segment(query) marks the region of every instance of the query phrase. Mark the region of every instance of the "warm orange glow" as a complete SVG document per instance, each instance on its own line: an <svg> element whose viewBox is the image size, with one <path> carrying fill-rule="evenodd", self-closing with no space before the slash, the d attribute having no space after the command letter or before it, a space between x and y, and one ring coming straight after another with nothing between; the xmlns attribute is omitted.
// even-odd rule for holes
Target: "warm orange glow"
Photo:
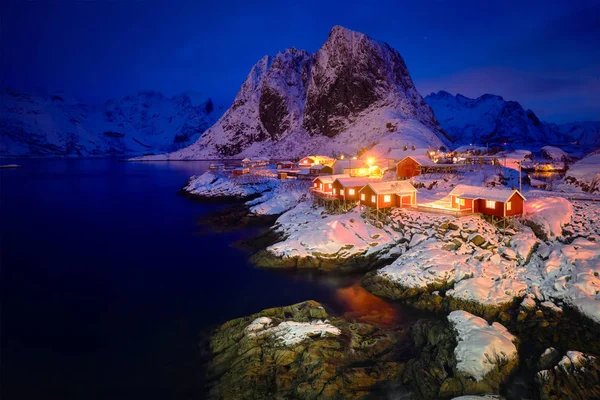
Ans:
<svg viewBox="0 0 600 400"><path fill-rule="evenodd" d="M373 165L375 161L373 157L369 157L367 160L367 164L370 166L372 166Z"/></svg>
<svg viewBox="0 0 600 400"><path fill-rule="evenodd" d="M344 314L345 317L357 320L363 322L374 323L385 326L392 326L396 324L398 319L398 315L395 308L384 300L370 293L358 284L352 286L338 289L336 293L336 298L343 303L347 311Z"/></svg>

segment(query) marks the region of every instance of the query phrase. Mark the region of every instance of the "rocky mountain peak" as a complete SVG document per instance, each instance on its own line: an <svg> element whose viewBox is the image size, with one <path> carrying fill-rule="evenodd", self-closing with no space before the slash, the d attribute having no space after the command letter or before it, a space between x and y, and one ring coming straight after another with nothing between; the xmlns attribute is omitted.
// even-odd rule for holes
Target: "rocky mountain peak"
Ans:
<svg viewBox="0 0 600 400"><path fill-rule="evenodd" d="M395 108L400 115L407 118L414 118L431 128L437 129L438 124L431 110L416 90L404 61L398 52L385 43L378 42L361 33L355 32L336 25L330 32L328 39L316 54L307 95L303 126L310 135L318 134L333 137L340 133L362 112L370 108L385 106Z"/></svg>

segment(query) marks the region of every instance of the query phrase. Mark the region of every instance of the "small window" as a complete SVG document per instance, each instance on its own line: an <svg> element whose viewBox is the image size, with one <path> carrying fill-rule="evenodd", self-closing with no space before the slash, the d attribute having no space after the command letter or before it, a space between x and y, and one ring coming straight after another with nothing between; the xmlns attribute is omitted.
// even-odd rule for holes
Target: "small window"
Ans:
<svg viewBox="0 0 600 400"><path fill-rule="evenodd" d="M318 187L318 183L315 182L314 185L315 188Z"/></svg>
<svg viewBox="0 0 600 400"><path fill-rule="evenodd" d="M365 194L363 194L365 193L361 194L361 201L365 201Z"/></svg>
<svg viewBox="0 0 600 400"><path fill-rule="evenodd" d="M486 208L493 209L495 209L496 205L495 203L496 203L495 201L487 200L486 201Z"/></svg>
<svg viewBox="0 0 600 400"><path fill-rule="evenodd" d="M321 182L320 187L320 189L323 190L323 185Z"/></svg>
<svg viewBox="0 0 600 400"><path fill-rule="evenodd" d="M507 202L506 207L508 212L509 211L511 210L511 202Z"/></svg>
<svg viewBox="0 0 600 400"><path fill-rule="evenodd" d="M330 188L331 190L332 185L330 184L327 185L329 190Z"/></svg>
<svg viewBox="0 0 600 400"><path fill-rule="evenodd" d="M384 195L384 202L391 202L391 195Z"/></svg>
<svg viewBox="0 0 600 400"><path fill-rule="evenodd" d="M465 200L464 199L460 199L460 205L463 206L465 205Z"/></svg>
<svg viewBox="0 0 600 400"><path fill-rule="evenodd" d="M342 196L345 195L344 189L342 189L341 188L340 193Z"/></svg>
<svg viewBox="0 0 600 400"><path fill-rule="evenodd" d="M372 195L371 200L372 203L376 203L376 196L374 195Z"/></svg>
<svg viewBox="0 0 600 400"><path fill-rule="evenodd" d="M333 194L337 194L337 189L334 188L333 190Z"/></svg>
<svg viewBox="0 0 600 400"><path fill-rule="evenodd" d="M355 189L349 189L349 195L355 195Z"/></svg>

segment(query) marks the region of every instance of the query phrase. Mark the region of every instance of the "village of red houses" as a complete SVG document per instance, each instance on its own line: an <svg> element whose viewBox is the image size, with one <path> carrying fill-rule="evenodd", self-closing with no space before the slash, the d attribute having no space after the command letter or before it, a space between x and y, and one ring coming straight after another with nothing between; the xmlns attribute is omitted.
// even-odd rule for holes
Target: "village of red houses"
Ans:
<svg viewBox="0 0 600 400"><path fill-rule="evenodd" d="M316 203L331 209L347 210L356 206L365 212L377 214L391 208L407 208L424 212L443 213L457 216L472 214L491 217L501 220L523 215L525 198L517 188L512 189L460 184L449 191L445 197L435 201L422 201L419 196L419 191L409 180L415 177L428 174L454 174L474 168L485 166L502 166L506 164L506 156L481 154L475 155L470 152L462 154L453 153L447 154L431 149L406 148L386 157L378 157L367 152L360 157L348 157L340 156L336 158L320 155L307 155L296 162L287 160L273 162L279 180L293 179L312 182L307 190L313 195ZM270 164L270 160L266 158L247 158L242 161L242 166L229 170L234 178L255 173L264 174L266 166ZM225 164L211 164L212 170L225 170Z"/></svg>

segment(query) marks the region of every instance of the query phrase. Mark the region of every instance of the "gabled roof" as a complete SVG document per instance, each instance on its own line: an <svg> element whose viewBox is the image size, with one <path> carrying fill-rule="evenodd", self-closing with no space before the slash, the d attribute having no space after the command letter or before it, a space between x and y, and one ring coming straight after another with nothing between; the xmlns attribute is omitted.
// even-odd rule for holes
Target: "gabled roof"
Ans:
<svg viewBox="0 0 600 400"><path fill-rule="evenodd" d="M313 155L309 155L309 156L304 157L301 159L308 158L309 158L313 160L334 160L333 158L326 156Z"/></svg>
<svg viewBox="0 0 600 400"><path fill-rule="evenodd" d="M378 194L390 194L411 193L417 191L411 183L407 181L388 181L386 182L370 182L359 191L363 191L366 186L369 186L374 193Z"/></svg>
<svg viewBox="0 0 600 400"><path fill-rule="evenodd" d="M452 164L445 165L443 164L437 164L426 155L410 155L405 157L401 160L398 163L403 161L408 158L412 159L420 165L423 166L447 166Z"/></svg>
<svg viewBox="0 0 600 400"><path fill-rule="evenodd" d="M497 201L502 202L506 202L512 197L515 192L525 200L527 199L517 190L490 188L459 184L450 193L451 196L468 199L480 199Z"/></svg>
<svg viewBox="0 0 600 400"><path fill-rule="evenodd" d="M342 187L358 187L358 186L362 187L373 181L373 180L368 178L362 177L342 177L334 179L339 182Z"/></svg>
<svg viewBox="0 0 600 400"><path fill-rule="evenodd" d="M320 170L326 168L331 168L331 167L326 165L320 164L319 165L311 166L310 169L316 170Z"/></svg>
<svg viewBox="0 0 600 400"><path fill-rule="evenodd" d="M333 183L336 179L341 178L349 178L349 175L345 174L338 174L334 175L328 175L320 176L314 179L313 183L317 180L321 181L323 183Z"/></svg>
<svg viewBox="0 0 600 400"><path fill-rule="evenodd" d="M362 160L335 160L334 165L338 166L342 166L342 168L365 168L369 166Z"/></svg>
<svg viewBox="0 0 600 400"><path fill-rule="evenodd" d="M294 164L294 162L290 161L280 161L275 164Z"/></svg>

